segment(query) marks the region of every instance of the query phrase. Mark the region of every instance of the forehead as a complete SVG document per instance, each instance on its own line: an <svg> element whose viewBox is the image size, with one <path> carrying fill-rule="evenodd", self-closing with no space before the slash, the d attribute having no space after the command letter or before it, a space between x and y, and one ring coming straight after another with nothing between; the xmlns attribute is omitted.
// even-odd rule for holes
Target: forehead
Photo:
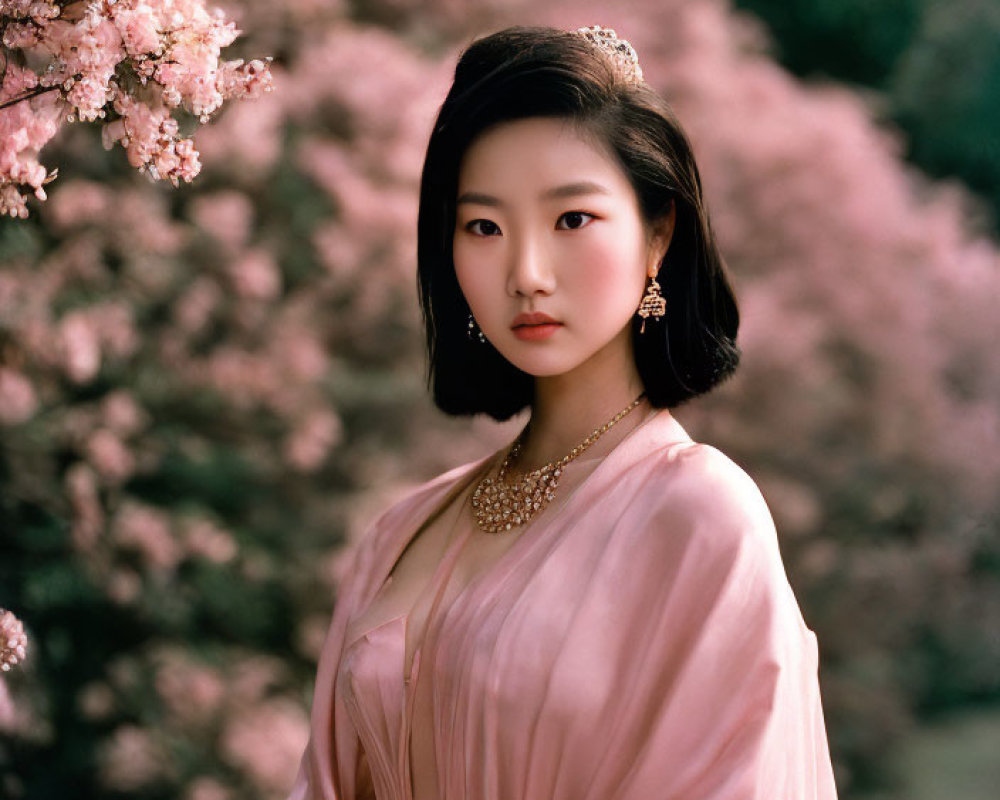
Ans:
<svg viewBox="0 0 1000 800"><path fill-rule="evenodd" d="M528 118L502 123L488 129L473 140L462 157L459 175L459 190L485 190L488 184L494 188L504 186L513 189L523 189L570 179L577 181L599 180L611 189L619 191L630 188L627 177L615 158L598 138L571 120L560 118Z"/></svg>

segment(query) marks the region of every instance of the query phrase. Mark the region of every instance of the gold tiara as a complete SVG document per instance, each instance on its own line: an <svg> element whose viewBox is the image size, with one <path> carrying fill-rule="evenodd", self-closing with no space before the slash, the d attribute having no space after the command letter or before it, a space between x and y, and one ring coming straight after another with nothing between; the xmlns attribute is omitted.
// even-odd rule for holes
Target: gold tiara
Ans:
<svg viewBox="0 0 1000 800"><path fill-rule="evenodd" d="M575 32L581 35L601 50L610 61L619 73L627 82L636 83L642 82L643 74L636 51L628 41L619 38L613 29L596 26L578 28Z"/></svg>

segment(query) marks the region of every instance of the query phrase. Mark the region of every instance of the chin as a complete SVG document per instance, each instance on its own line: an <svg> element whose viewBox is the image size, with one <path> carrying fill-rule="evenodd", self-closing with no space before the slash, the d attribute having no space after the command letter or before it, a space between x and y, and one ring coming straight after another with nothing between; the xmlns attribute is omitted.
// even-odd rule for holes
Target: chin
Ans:
<svg viewBox="0 0 1000 800"><path fill-rule="evenodd" d="M557 376L567 373L577 366L577 362L568 362L564 359L546 357L542 354L537 354L533 357L527 356L523 353L511 353L509 349L507 352L500 351L504 358L517 368L533 377L540 378Z"/></svg>

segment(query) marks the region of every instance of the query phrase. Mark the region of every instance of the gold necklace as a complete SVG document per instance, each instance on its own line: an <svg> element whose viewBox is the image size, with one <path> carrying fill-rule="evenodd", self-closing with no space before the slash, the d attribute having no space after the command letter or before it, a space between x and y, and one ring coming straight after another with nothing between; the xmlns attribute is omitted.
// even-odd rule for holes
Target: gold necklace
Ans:
<svg viewBox="0 0 1000 800"><path fill-rule="evenodd" d="M565 456L557 461L550 462L510 483L505 482L510 466L522 449L527 426L513 443L495 478L487 476L476 486L471 502L478 527L487 533L501 533L529 522L553 499L564 467L591 446L604 434L639 405L645 394L641 395L602 426L596 429Z"/></svg>

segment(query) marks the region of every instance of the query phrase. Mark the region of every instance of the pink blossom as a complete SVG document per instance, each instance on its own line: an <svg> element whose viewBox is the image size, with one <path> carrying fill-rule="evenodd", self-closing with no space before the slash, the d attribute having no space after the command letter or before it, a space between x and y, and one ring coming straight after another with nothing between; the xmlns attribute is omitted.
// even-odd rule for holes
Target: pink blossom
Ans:
<svg viewBox="0 0 1000 800"><path fill-rule="evenodd" d="M193 218L198 226L207 232L223 245L227 250L234 251L246 244L250 234L254 216L254 209L249 197L244 193L233 190L227 190L197 197L190 206Z"/></svg>
<svg viewBox="0 0 1000 800"><path fill-rule="evenodd" d="M64 367L69 377L76 383L84 383L96 376L101 364L101 354L99 333L93 319L83 312L71 312L62 319L59 326L59 335Z"/></svg>
<svg viewBox="0 0 1000 800"><path fill-rule="evenodd" d="M329 358L322 344L317 338L317 330L307 328L302 325L304 311L298 314L294 313L287 315L295 321L283 321L269 348L271 357L282 366L284 372L297 383L303 381L313 382L319 379L325 374L329 364ZM291 311L296 307L290 306L288 310Z"/></svg>
<svg viewBox="0 0 1000 800"><path fill-rule="evenodd" d="M109 93L103 80L88 76L74 82L71 89L66 93L66 100L76 111L82 121L91 121L103 115Z"/></svg>
<svg viewBox="0 0 1000 800"><path fill-rule="evenodd" d="M329 409L317 409L306 414L298 422L285 442L284 455L287 462L294 468L304 472L315 470L323 463L330 451L339 441L342 434L340 418Z"/></svg>
<svg viewBox="0 0 1000 800"><path fill-rule="evenodd" d="M8 21L5 26L3 33L2 42L4 46L10 49L28 49L37 46L40 40L40 32L38 27L30 22Z"/></svg>
<svg viewBox="0 0 1000 800"><path fill-rule="evenodd" d="M38 152L56 133L63 117L64 101L48 92L0 110L0 214L27 217L26 199L20 187L27 186L40 201L47 196L42 186L48 178L48 171L38 162ZM11 58L6 58L4 76L0 88L0 102L20 97L37 85L37 76L29 70L18 66Z"/></svg>
<svg viewBox="0 0 1000 800"><path fill-rule="evenodd" d="M21 66L14 60L8 58L5 62L5 70L2 83L0 83L0 100L5 101L13 100L38 86L38 77L32 70ZM17 133L18 137L23 139L25 133L22 131ZM19 108L16 104L8 108Z"/></svg>
<svg viewBox="0 0 1000 800"><path fill-rule="evenodd" d="M367 251L366 243L354 236L347 226L339 222L331 222L316 228L313 237L313 242L323 266L338 279L346 281L354 279L365 258Z"/></svg>
<svg viewBox="0 0 1000 800"><path fill-rule="evenodd" d="M88 460L107 483L114 484L119 484L130 478L135 469L135 457L115 432L105 428L101 428L95 431L87 440L85 450Z"/></svg>
<svg viewBox="0 0 1000 800"><path fill-rule="evenodd" d="M295 637L296 648L299 653L314 661L318 661L320 655L328 633L329 625L329 619L324 615L312 615L301 621L296 630Z"/></svg>
<svg viewBox="0 0 1000 800"><path fill-rule="evenodd" d="M110 789L123 792L136 791L164 775L166 771L166 762L165 755L157 745L150 732L135 725L123 725L116 729L109 740L104 743L99 756L100 768L99 773L101 782Z"/></svg>
<svg viewBox="0 0 1000 800"><path fill-rule="evenodd" d="M173 568L182 556L171 530L169 516L161 510L133 501L127 501L119 510L112 523L112 534L115 542L123 548L137 551L142 557L147 567L154 570L168 570Z"/></svg>
<svg viewBox="0 0 1000 800"><path fill-rule="evenodd" d="M156 53L161 47L161 31L158 26L158 22L152 8L144 2L140 2L131 8L125 3L117 3L110 8L113 20L119 31L128 54L132 57Z"/></svg>
<svg viewBox="0 0 1000 800"><path fill-rule="evenodd" d="M229 265L228 272L234 288L240 296L262 300L270 300L277 296L281 289L281 276L277 265L269 252L261 248L254 248L243 253Z"/></svg>
<svg viewBox="0 0 1000 800"><path fill-rule="evenodd" d="M299 704L283 698L278 698L236 711L228 721L221 738L221 751L227 761L245 772L264 788L270 790L288 789L294 779L299 759L308 739L309 719Z"/></svg>
<svg viewBox="0 0 1000 800"><path fill-rule="evenodd" d="M247 168L259 173L271 166L282 153L282 132L286 121L283 107L272 95L251 103L241 104L227 110L225 114L210 126L203 126L197 133L198 144L206 159L212 159L219 168L225 168L227 164L236 172L242 172Z"/></svg>
<svg viewBox="0 0 1000 800"><path fill-rule="evenodd" d="M270 656L256 655L239 660L231 669L227 676L228 694L227 701L234 710L248 707L258 702L281 681L285 673L285 665L279 660Z"/></svg>
<svg viewBox="0 0 1000 800"><path fill-rule="evenodd" d="M10 611L0 608L0 670L6 672L26 658L28 640L22 622Z"/></svg>
<svg viewBox="0 0 1000 800"><path fill-rule="evenodd" d="M111 357L122 358L132 355L138 348L140 343L139 335L135 328L132 307L124 302L111 302L92 307L88 312L95 320L101 344L105 352Z"/></svg>
<svg viewBox="0 0 1000 800"><path fill-rule="evenodd" d="M265 359L232 347L219 347L198 371L209 384L229 396L236 407L249 408L277 389L280 380L276 372Z"/></svg>
<svg viewBox="0 0 1000 800"><path fill-rule="evenodd" d="M237 543L230 533L210 520L202 518L186 520L182 525L182 537L187 553L192 556L201 557L213 563L227 563L235 557L238 551Z"/></svg>
<svg viewBox="0 0 1000 800"><path fill-rule="evenodd" d="M0 425L15 425L23 423L33 416L38 406L35 390L28 378L19 372L4 366L0 366Z"/></svg>
<svg viewBox="0 0 1000 800"><path fill-rule="evenodd" d="M265 93L273 90L273 79L268 64L258 59L245 63L241 59L223 63L217 74L216 80L219 93L226 98L255 98Z"/></svg>
<svg viewBox="0 0 1000 800"><path fill-rule="evenodd" d="M138 432L149 423L149 417L137 403L132 393L125 389L118 389L107 394L101 402L101 409L104 422L110 430L121 436L129 436Z"/></svg>
<svg viewBox="0 0 1000 800"><path fill-rule="evenodd" d="M215 670L192 661L183 653L170 650L159 655L154 681L156 690L169 714L184 725L198 725L208 721L217 713L225 694L225 685L220 674Z"/></svg>
<svg viewBox="0 0 1000 800"><path fill-rule="evenodd" d="M221 290L216 282L205 276L199 276L172 307L175 320L181 329L188 334L195 334L202 330L208 323L222 298Z"/></svg>
<svg viewBox="0 0 1000 800"><path fill-rule="evenodd" d="M27 216L25 187L44 201L47 172L37 161L38 151L54 134L60 122L111 117L102 133L106 147L120 140L132 165L174 184L194 179L201 167L192 140L180 138L169 109L181 106L205 121L228 98L253 98L272 89L269 62L257 59L249 62L220 60L221 49L233 43L239 31L219 13L210 13L202 0L149 3L143 0L113 3L61 4L39 1L22 8L23 2L5 5L4 14L22 15L4 26L4 47L25 55L25 62L39 66L40 75L6 57L0 101L26 97L40 82L48 91L0 110L0 142L0 213ZM142 85L136 90L122 88L115 73L121 65L138 75ZM157 81L157 92L148 81Z"/></svg>
<svg viewBox="0 0 1000 800"><path fill-rule="evenodd" d="M179 224L171 220L166 207L166 198L161 194L153 193L136 188L123 188L117 194L115 225L109 232L121 250L138 254L163 256L175 254L188 238L188 232ZM164 268L169 262L154 260L156 267L149 277L140 276L148 286L153 287L163 280Z"/></svg>
<svg viewBox="0 0 1000 800"><path fill-rule="evenodd" d="M192 781L184 795L182 800L234 800L234 795L232 790L213 778L207 777L200 777Z"/></svg>
<svg viewBox="0 0 1000 800"><path fill-rule="evenodd" d="M103 354L113 358L123 358L132 354L139 347L139 338L134 326L131 308L123 302L110 302L103 304L75 310L65 315L60 322L58 332L62 364L67 374L74 382L85 383L94 378L100 370Z"/></svg>
<svg viewBox="0 0 1000 800"><path fill-rule="evenodd" d="M97 223L106 212L111 201L108 190L99 183L81 180L63 182L58 191L53 195L48 208L49 215L57 229L65 230L73 226Z"/></svg>

